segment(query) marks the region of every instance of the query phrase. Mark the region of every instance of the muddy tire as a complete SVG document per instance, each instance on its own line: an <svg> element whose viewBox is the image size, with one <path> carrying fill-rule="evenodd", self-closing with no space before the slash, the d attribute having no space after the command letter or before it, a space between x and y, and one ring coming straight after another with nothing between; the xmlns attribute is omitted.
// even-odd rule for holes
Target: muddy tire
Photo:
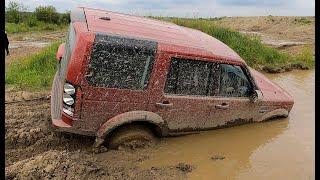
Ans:
<svg viewBox="0 0 320 180"><path fill-rule="evenodd" d="M155 143L156 139L156 138L151 130L151 129L146 126L138 124L134 124L132 125L127 125L115 130L112 134L109 140L108 147L111 149L117 149L121 148L132 149L141 148L153 145Z"/></svg>

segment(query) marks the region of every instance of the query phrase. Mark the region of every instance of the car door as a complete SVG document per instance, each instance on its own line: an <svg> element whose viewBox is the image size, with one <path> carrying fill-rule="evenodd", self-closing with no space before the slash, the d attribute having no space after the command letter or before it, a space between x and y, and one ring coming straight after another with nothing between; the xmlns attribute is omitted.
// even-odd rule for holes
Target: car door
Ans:
<svg viewBox="0 0 320 180"><path fill-rule="evenodd" d="M170 131L190 131L204 128L207 118L207 112L211 109L207 95L208 93L210 71L214 63L202 60L191 59L187 57L178 57L169 56L160 58L162 61L157 62L155 66L155 77L158 79L154 81L154 87L150 95L149 110L155 112L161 116L167 123Z"/></svg>
<svg viewBox="0 0 320 180"><path fill-rule="evenodd" d="M215 73L216 75L215 79L212 84L212 89L209 93L210 99L209 101L212 107L212 108L207 114L207 119L205 123L205 127L221 127L228 126L237 125L249 122L253 120L258 117L259 113L259 107L260 102L255 103L250 100L250 96L252 95L253 91L253 84L248 77L247 71L244 71L245 66L239 66L239 65L219 63L217 64Z"/></svg>
<svg viewBox="0 0 320 180"><path fill-rule="evenodd" d="M155 91L150 94L149 110L158 113L167 123L169 128L169 132L186 131L199 130L221 126L235 122L243 121L252 118L248 114L253 107L253 103L249 100L248 93L250 89L250 85L239 88L235 86L244 82L233 82L239 79L227 79L224 72L225 69L223 65L210 61L195 59L188 57L169 57L163 57L164 61L157 63L155 68L157 68L156 73L158 80L155 82L153 90ZM168 71L160 71L161 67L166 67ZM244 93L237 94L241 88ZM234 85L233 90L231 85Z"/></svg>

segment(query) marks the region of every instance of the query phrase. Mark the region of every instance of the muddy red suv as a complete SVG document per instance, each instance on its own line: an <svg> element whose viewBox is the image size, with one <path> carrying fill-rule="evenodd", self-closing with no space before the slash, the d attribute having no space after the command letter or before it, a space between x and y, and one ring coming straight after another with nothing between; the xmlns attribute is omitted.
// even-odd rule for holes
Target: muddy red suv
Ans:
<svg viewBox="0 0 320 180"><path fill-rule="evenodd" d="M199 31L156 20L89 8L77 8L71 12L71 22L66 43L60 45L57 54L57 58L59 62L58 70L53 81L51 105L52 123L58 130L75 133L96 136L98 146L106 139L110 147L116 147L123 143L144 140L152 140L154 135L163 136L235 125L250 122L261 121L276 117L287 117L293 105L293 98L284 90L269 80L262 74L248 67L244 61L230 48L216 39Z"/></svg>

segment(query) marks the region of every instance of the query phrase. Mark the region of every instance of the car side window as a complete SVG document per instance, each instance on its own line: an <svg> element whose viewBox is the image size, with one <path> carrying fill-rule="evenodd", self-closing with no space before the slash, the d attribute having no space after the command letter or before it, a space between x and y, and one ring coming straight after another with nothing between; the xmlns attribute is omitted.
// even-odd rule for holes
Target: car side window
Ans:
<svg viewBox="0 0 320 180"><path fill-rule="evenodd" d="M249 81L240 66L233 65L227 64L220 64L212 62L201 61L197 60L192 60L177 58L172 58L172 59L165 86L165 94L188 95L213 96L218 97L248 97L250 94L251 86Z"/></svg>
<svg viewBox="0 0 320 180"><path fill-rule="evenodd" d="M248 97L250 94L251 85L250 85L249 81L246 76L241 67L235 65L225 64L220 64L220 78L219 95L225 97Z"/></svg>
<svg viewBox="0 0 320 180"><path fill-rule="evenodd" d="M141 40L101 34L97 34L93 46L88 67L89 70L86 75L89 84L93 86L100 87L137 90L146 88L148 84L155 57L157 47L157 43L153 41Z"/></svg>
<svg viewBox="0 0 320 180"><path fill-rule="evenodd" d="M169 94L188 95L200 95L204 96L208 94L209 86L210 80L209 82L209 77L211 73L212 65L213 63L203 61L182 59L176 58L172 58L171 64L167 78L165 89L165 93Z"/></svg>

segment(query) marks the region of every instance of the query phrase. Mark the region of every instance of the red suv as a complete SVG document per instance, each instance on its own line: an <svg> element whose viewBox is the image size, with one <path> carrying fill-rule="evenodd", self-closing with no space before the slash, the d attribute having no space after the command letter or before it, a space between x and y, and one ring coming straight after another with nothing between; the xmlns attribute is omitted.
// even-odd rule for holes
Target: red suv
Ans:
<svg viewBox="0 0 320 180"><path fill-rule="evenodd" d="M66 43L60 45L57 54L59 65L53 83L51 105L52 124L59 130L81 134L96 136L96 145L100 145L106 139L109 146L115 148L127 142L148 141L152 140L155 135L166 136L189 132L223 127L250 122L261 121L276 117L287 117L293 105L293 98L284 90L269 80L263 75L247 66L245 62L230 48L218 40L200 31L179 26L166 22L102 10L81 7L71 11L71 22Z"/></svg>

